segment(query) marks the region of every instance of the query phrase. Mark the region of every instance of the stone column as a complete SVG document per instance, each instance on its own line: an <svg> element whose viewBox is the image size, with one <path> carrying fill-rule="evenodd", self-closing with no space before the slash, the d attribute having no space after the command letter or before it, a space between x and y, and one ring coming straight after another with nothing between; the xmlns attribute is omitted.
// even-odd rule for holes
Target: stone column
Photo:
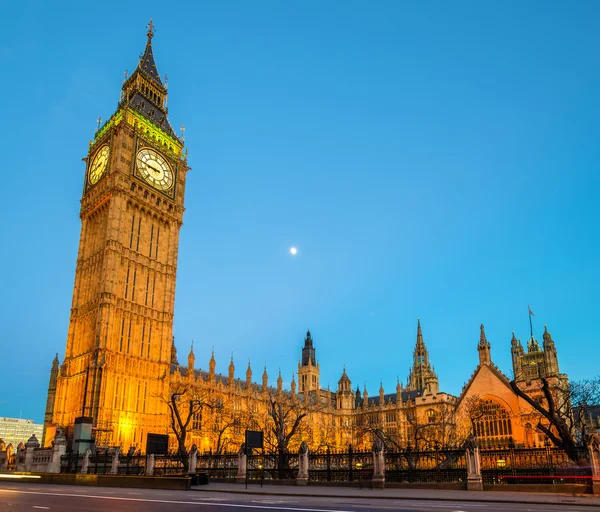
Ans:
<svg viewBox="0 0 600 512"><path fill-rule="evenodd" d="M464 447L466 454L468 474L467 485L467 490L472 491L483 491L483 486L480 465L480 460L479 449L476 438L471 434L466 441Z"/></svg>
<svg viewBox="0 0 600 512"><path fill-rule="evenodd" d="M373 443L372 451L373 459L373 473L372 484L373 488L378 488L383 489L385 486L385 471L384 448L383 442L379 439L375 439L377 440Z"/></svg>
<svg viewBox="0 0 600 512"><path fill-rule="evenodd" d="M82 463L80 471L81 474L86 474L88 473L89 461L91 455L91 451L89 449L87 450L86 450L83 456Z"/></svg>
<svg viewBox="0 0 600 512"><path fill-rule="evenodd" d="M191 449L188 455L188 473L192 474L196 472L197 466L197 452L198 454L197 446L194 444Z"/></svg>
<svg viewBox="0 0 600 512"><path fill-rule="evenodd" d="M600 436L595 433L590 435L588 442L588 449L590 458L590 462L592 470L592 492L596 495L600 495Z"/></svg>
<svg viewBox="0 0 600 512"><path fill-rule="evenodd" d="M48 467L47 471L50 473L60 473L61 469L61 457L66 454L67 441L62 431L57 431L54 439L52 442L52 459Z"/></svg>
<svg viewBox="0 0 600 512"><path fill-rule="evenodd" d="M245 483L246 475L246 463L247 459L245 443L242 443L239 450L238 455L238 471L236 475L236 483Z"/></svg>
<svg viewBox="0 0 600 512"><path fill-rule="evenodd" d="M40 445L34 433L29 439L25 445L26 454L25 455L25 466L24 470L28 472L31 471L33 460L34 450L40 447Z"/></svg>
<svg viewBox="0 0 600 512"><path fill-rule="evenodd" d="M154 454L148 454L146 458L146 468L145 472L146 476L152 476L154 472L155 457Z"/></svg>
<svg viewBox="0 0 600 512"><path fill-rule="evenodd" d="M114 449L111 466L110 473L115 475L118 474L119 469L119 465L120 447L119 449L118 447Z"/></svg>
<svg viewBox="0 0 600 512"><path fill-rule="evenodd" d="M308 484L309 472L308 474L309 462L309 451L307 443L303 441L300 446L299 453L299 458L298 473L296 479L296 484L300 486L305 486Z"/></svg>

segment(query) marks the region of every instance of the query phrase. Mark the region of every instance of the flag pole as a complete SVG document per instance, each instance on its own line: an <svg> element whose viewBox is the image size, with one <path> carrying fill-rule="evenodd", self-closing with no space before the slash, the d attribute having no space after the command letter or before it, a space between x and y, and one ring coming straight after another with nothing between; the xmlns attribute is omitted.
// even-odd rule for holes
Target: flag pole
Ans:
<svg viewBox="0 0 600 512"><path fill-rule="evenodd" d="M529 303L528 306L528 312L530 327L530 334L531 338L533 338L532 323L532 313Z"/></svg>

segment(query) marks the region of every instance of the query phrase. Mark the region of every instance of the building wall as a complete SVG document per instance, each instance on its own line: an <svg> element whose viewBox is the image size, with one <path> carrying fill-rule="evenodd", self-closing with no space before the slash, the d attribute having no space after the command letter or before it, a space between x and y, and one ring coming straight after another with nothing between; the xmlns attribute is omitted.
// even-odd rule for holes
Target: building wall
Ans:
<svg viewBox="0 0 600 512"><path fill-rule="evenodd" d="M41 439L43 430L43 424L35 424L33 420L16 418L0 417L0 440L4 441L6 445L12 444L15 449L21 442L26 443L31 436L34 435L39 439Z"/></svg>

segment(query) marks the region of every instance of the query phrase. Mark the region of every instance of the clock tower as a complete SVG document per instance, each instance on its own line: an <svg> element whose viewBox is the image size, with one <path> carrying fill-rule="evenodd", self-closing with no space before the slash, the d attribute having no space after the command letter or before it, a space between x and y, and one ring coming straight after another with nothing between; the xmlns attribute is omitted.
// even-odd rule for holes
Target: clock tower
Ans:
<svg viewBox="0 0 600 512"><path fill-rule="evenodd" d="M168 433L166 407L159 398L169 387L176 274L180 228L183 220L186 174L189 169L183 142L174 132L167 117L167 84L159 76L152 51L153 25L149 23L145 50L136 69L124 82L117 110L98 130L90 144L87 157L80 217L82 222L65 356L54 382L50 384L46 428L52 425L70 428L82 421L90 425L98 444L127 447L134 445L144 449L147 433Z"/></svg>

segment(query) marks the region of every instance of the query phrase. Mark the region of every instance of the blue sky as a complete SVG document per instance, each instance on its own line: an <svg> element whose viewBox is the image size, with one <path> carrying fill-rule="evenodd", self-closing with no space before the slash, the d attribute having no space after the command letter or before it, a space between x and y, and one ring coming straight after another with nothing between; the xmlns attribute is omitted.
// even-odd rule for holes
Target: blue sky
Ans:
<svg viewBox="0 0 600 512"><path fill-rule="evenodd" d="M418 317L443 390L457 395L476 367L479 325L484 322L495 363L509 375L511 331L525 341L529 330L526 304L531 303L538 338L546 322L556 342L561 368L575 380L598 375L599 245L599 177L600 5L596 2L488 2L222 1L167 4L150 0L136 5L126 2L82 3L14 2L4 6L0 26L3 172L5 192L0 208L4 220L0 306L3 370L0 374L0 415L43 419L49 368L55 353L64 354L80 226L78 215L87 146L99 117L108 118L116 108L124 69L132 71L145 44L148 18L155 21L154 53L160 73L169 75L169 118L176 128L185 123L190 166L179 257L175 318L176 343L182 363L194 338L197 366L205 368L214 345L218 371L225 372L232 352L240 377L250 357L257 382L265 362L273 383L280 366L285 382L290 382L308 326L313 334L324 385L335 387L345 364L352 382L376 394L381 380L387 392L408 376ZM299 248L296 258L287 252L292 244Z"/></svg>

